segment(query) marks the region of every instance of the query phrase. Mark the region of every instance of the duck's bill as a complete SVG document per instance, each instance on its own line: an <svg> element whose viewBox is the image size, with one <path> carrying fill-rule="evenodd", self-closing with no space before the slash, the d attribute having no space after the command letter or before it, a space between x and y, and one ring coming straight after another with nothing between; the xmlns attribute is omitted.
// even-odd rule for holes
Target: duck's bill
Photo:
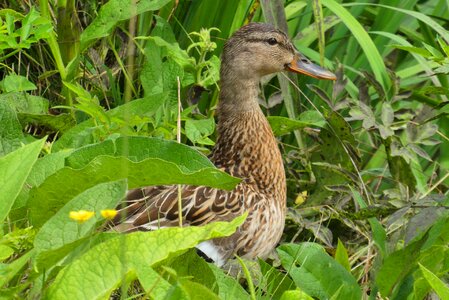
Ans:
<svg viewBox="0 0 449 300"><path fill-rule="evenodd" d="M336 80L336 75L331 72L313 63L307 58L301 54L297 53L294 58L290 63L286 65L286 70L292 71L292 72L304 74L318 79Z"/></svg>

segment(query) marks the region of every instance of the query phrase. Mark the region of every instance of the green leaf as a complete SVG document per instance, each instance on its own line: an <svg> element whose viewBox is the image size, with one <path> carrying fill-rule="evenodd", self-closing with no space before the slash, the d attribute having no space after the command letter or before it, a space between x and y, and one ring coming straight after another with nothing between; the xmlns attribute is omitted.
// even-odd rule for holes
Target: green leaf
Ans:
<svg viewBox="0 0 449 300"><path fill-rule="evenodd" d="M109 0L106 4L102 5L97 17L94 20L82 33L80 39L80 48L82 52L90 45L99 39L108 35L115 27L119 22L130 19L135 16L148 11L154 11L159 9L166 5L171 0L157 0L139 1L135 3L121 0Z"/></svg>
<svg viewBox="0 0 449 300"><path fill-rule="evenodd" d="M382 86L384 91L387 91L391 84L386 67L380 54L373 41L359 21L351 15L349 11L345 9L342 5L333 0L321 0L321 3L338 16L351 32L365 53L366 56L377 81L379 81Z"/></svg>
<svg viewBox="0 0 449 300"><path fill-rule="evenodd" d="M107 111L105 112L106 116L112 120L116 118L123 120L128 119L130 115L135 116L145 116L154 114L159 107L166 101L166 95L160 94L143 98L134 100L128 103ZM97 127L93 119L89 119L68 130L53 144L52 151L55 152L68 148L77 148L95 142L94 133Z"/></svg>
<svg viewBox="0 0 449 300"><path fill-rule="evenodd" d="M9 103L12 108L18 113L22 113L39 114L47 113L49 108L49 101L42 97L31 95L21 92L13 92L0 95L0 101L5 101Z"/></svg>
<svg viewBox="0 0 449 300"><path fill-rule="evenodd" d="M312 300L315 298L310 297L308 294L303 291L299 290L290 290L284 292L281 297L280 300Z"/></svg>
<svg viewBox="0 0 449 300"><path fill-rule="evenodd" d="M373 238L373 239L379 250L382 257L385 256L386 252L386 231L377 218L373 217L368 219L369 222L371 227ZM354 198L354 199L362 209L366 208L368 207L366 203L360 193L351 186L349 186Z"/></svg>
<svg viewBox="0 0 449 300"><path fill-rule="evenodd" d="M324 127L326 123L325 119L323 117L319 112L315 111L305 111L300 115L299 120L294 120L289 118L277 116L271 116L267 117L274 134L278 136L284 135L292 131L306 127Z"/></svg>
<svg viewBox="0 0 449 300"><path fill-rule="evenodd" d="M338 239L338 243L335 255L335 260L341 264L346 270L350 272L351 270L347 251L340 239Z"/></svg>
<svg viewBox="0 0 449 300"><path fill-rule="evenodd" d="M6 101L16 112L18 118L24 129L26 125L31 124L48 127L55 130L63 132L67 130L75 125L75 121L70 114L66 114L52 115L48 113L49 109L49 102L47 99L37 96L29 95L22 92L13 92L0 95L0 101Z"/></svg>
<svg viewBox="0 0 449 300"><path fill-rule="evenodd" d="M282 299L287 291L296 287L293 282L287 274L282 273L278 270L264 261L259 258L259 263L263 276L262 281L257 285L264 290L267 295L273 299Z"/></svg>
<svg viewBox="0 0 449 300"><path fill-rule="evenodd" d="M432 286L433 289L440 298L441 299L449 299L449 289L446 283L445 283L429 270L423 266L424 265L419 264L419 267L428 283Z"/></svg>
<svg viewBox="0 0 449 300"><path fill-rule="evenodd" d="M186 145L178 143L174 141L169 141L157 138L139 137L120 137L114 140L109 140L99 143L86 146L73 151L66 159L66 166L76 169L80 169L89 164L92 160L101 155L107 155L116 157L125 156L133 162L140 162L149 158L156 158L179 165L178 166L182 172L190 173L199 171L205 168L214 168L213 164L207 157Z"/></svg>
<svg viewBox="0 0 449 300"><path fill-rule="evenodd" d="M46 299L62 299L69 295L77 299L95 299L107 297L118 286L125 276L130 280L136 277L135 272L142 265L152 266L168 258L179 254L203 241L214 238L229 236L243 223L245 216L241 216L230 222L215 222L202 227L169 228L148 232L137 232L118 236L94 247L60 272L46 294Z"/></svg>
<svg viewBox="0 0 449 300"><path fill-rule="evenodd" d="M205 286L210 289L214 292L218 292L218 289L214 273L211 269L211 264L207 263L206 261L197 254L196 249L191 249L185 253L167 262L165 265L175 271L178 278L190 278L190 280L198 283Z"/></svg>
<svg viewBox="0 0 449 300"><path fill-rule="evenodd" d="M198 120L188 119L185 123L185 129L186 135L189 139L191 141L195 144L197 143L205 145L214 145L214 142L207 137L214 133L215 127L215 121L213 117L208 119Z"/></svg>
<svg viewBox="0 0 449 300"><path fill-rule="evenodd" d="M36 251L32 250L31 250L9 264L4 267L4 269L2 265L2 276L0 276L0 286L3 286L2 287L16 276L28 262L34 255Z"/></svg>
<svg viewBox="0 0 449 300"><path fill-rule="evenodd" d="M172 285L166 280L157 272L149 266L145 265L136 265L136 274L137 278L141 284L145 291L147 293L154 299L167 299L172 288ZM181 299L186 299L185 297Z"/></svg>
<svg viewBox="0 0 449 300"><path fill-rule="evenodd" d="M64 167L65 156L66 157L70 155L71 151L60 151L62 152L52 153L38 159L31 170L29 175L24 185L22 190L14 204L13 208L19 208L25 206L28 200L30 190L33 188L38 186L44 182L47 177L53 174L58 170Z"/></svg>
<svg viewBox="0 0 449 300"><path fill-rule="evenodd" d="M25 77L23 76L13 74L7 76L1 81L0 82L0 86L2 90L8 93L9 92L20 92L33 90L37 89L37 87Z"/></svg>
<svg viewBox="0 0 449 300"><path fill-rule="evenodd" d="M411 169L411 167L404 158L403 156L397 156L398 153L394 153L399 143L392 139L394 137L389 137L384 141L385 149L386 150L388 163L391 174L394 180L398 181L408 186L411 191L414 191L416 188L416 180Z"/></svg>
<svg viewBox="0 0 449 300"><path fill-rule="evenodd" d="M384 261L379 270L376 277L376 283L382 296L385 297L391 297L397 290L407 277L417 269L417 259L423 246L429 237L427 232L421 239L409 244L405 248L396 251L384 259Z"/></svg>
<svg viewBox="0 0 449 300"><path fill-rule="evenodd" d="M167 51L168 57L169 57L175 61L176 63L184 68L193 68L194 64L194 59L190 57L189 56L186 51L180 48L178 44L179 43L170 43L158 36L151 36L147 38L149 39L149 40L154 42L157 46L162 47Z"/></svg>
<svg viewBox="0 0 449 300"><path fill-rule="evenodd" d="M177 77L179 77L182 83L184 74L182 66L168 56L168 53L165 48L157 45L156 42L151 39L147 39L144 51L145 60L140 75L140 80L146 96L164 93L168 94L170 99L177 99ZM157 36L169 43L176 43L176 39L169 23L164 19L158 16L154 16L154 27L151 32L151 36Z"/></svg>
<svg viewBox="0 0 449 300"><path fill-rule="evenodd" d="M312 161L318 162L312 165L312 169L315 175L317 182L316 190L310 196L307 203L310 204L323 203L331 193L326 187L330 185L347 184L348 179L358 183L358 179L350 179L355 178L353 174L356 171L354 165L358 165L360 160L354 135L352 133L352 129L348 122L337 112L332 112L326 119L328 123L326 127L322 129L319 135L320 145L319 151L314 152L312 156Z"/></svg>
<svg viewBox="0 0 449 300"><path fill-rule="evenodd" d="M39 259L39 254L43 252L55 250L75 242L92 232L97 222L104 220L100 214L101 210L108 209L114 209L118 204L126 195L127 187L126 181L120 181L103 183L95 186L81 193L71 200L44 224L36 236L34 244L38 255L37 259ZM80 210L92 211L96 213L92 218L81 224L69 218L70 211L78 211ZM67 252L63 251L59 253L57 258L51 257L54 263L67 254ZM49 267L48 261L43 262Z"/></svg>
<svg viewBox="0 0 449 300"><path fill-rule="evenodd" d="M289 273L296 285L310 296L322 299L338 298L339 299L361 299L362 295L361 291L354 277L341 265L329 256L322 247L314 243L302 243L298 244L285 244L280 246L277 250L280 256L282 265Z"/></svg>
<svg viewBox="0 0 449 300"><path fill-rule="evenodd" d="M218 294L220 298L224 300L243 299L249 299L250 297L246 291L239 283L235 278L224 273L222 269L213 264L209 264L210 268L214 274L216 283L218 287Z"/></svg>
<svg viewBox="0 0 449 300"><path fill-rule="evenodd" d="M428 50L421 48L410 46L396 45L392 45L392 47L399 49L404 50L408 52L415 53L420 55L426 58L428 58L432 55L431 54Z"/></svg>
<svg viewBox="0 0 449 300"><path fill-rule="evenodd" d="M77 151L67 158L67 162L70 167L66 166L50 176L38 187L31 190L29 207L31 212L31 218L33 225L38 227L46 220L58 211L67 201L83 191L100 183L128 178L129 188L134 188L151 185L180 184L198 185L230 190L240 181L224 172L217 169L205 156L186 146L174 142L140 137L132 138L119 138L115 144L110 140L96 145L88 146ZM128 149L127 157L119 156L125 154L124 149Z"/></svg>
<svg viewBox="0 0 449 300"><path fill-rule="evenodd" d="M24 140L24 136L22 132L22 128L20 123L14 110L7 102L3 101L0 95L0 152L0 156L4 155L16 149L20 148Z"/></svg>
<svg viewBox="0 0 449 300"><path fill-rule="evenodd" d="M268 120L275 136L281 136L291 132L295 130L300 129L311 126L312 127L322 127L325 125L325 121L322 116L322 115L315 111L308 111L301 114L300 119L296 120L284 117L276 116L271 116L267 117Z"/></svg>
<svg viewBox="0 0 449 300"><path fill-rule="evenodd" d="M14 249L8 246L0 244L0 261L3 261L7 259L13 254L14 254Z"/></svg>
<svg viewBox="0 0 449 300"><path fill-rule="evenodd" d="M199 299L197 300L204 299L218 300L222 299L220 298L206 287L198 283L192 281L186 280L182 280L182 285L183 289L187 292L190 297L190 299Z"/></svg>
<svg viewBox="0 0 449 300"><path fill-rule="evenodd" d="M0 170L2 170L2 175L0 178L0 222L3 222L10 210L26 179L38 157L39 153L45 142L45 138L24 146L5 156L0 158Z"/></svg>
<svg viewBox="0 0 449 300"><path fill-rule="evenodd" d="M425 14L418 11L415 11L404 9L397 7L389 6L380 4L362 3L352 3L347 5L369 5L382 7L397 11L408 15L421 21L429 26L434 30L442 37L447 41L449 41L449 34L447 30L433 19L429 16Z"/></svg>

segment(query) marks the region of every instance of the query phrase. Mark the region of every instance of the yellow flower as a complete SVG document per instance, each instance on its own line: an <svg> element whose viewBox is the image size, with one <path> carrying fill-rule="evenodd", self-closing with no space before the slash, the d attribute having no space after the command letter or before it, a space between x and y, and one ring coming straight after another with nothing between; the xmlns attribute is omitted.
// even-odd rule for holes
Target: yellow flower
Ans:
<svg viewBox="0 0 449 300"><path fill-rule="evenodd" d="M101 210L101 215L104 217L102 218L108 219L112 219L117 215L118 211L114 209L108 209L104 210Z"/></svg>
<svg viewBox="0 0 449 300"><path fill-rule="evenodd" d="M308 192L306 191L302 191L302 192L298 194L295 200L295 204L300 205L305 202L308 196Z"/></svg>
<svg viewBox="0 0 449 300"><path fill-rule="evenodd" d="M92 217L93 217L95 213L91 211L81 210L77 211L72 211L69 213L69 217L74 220L80 222L78 223L82 223L88 220Z"/></svg>

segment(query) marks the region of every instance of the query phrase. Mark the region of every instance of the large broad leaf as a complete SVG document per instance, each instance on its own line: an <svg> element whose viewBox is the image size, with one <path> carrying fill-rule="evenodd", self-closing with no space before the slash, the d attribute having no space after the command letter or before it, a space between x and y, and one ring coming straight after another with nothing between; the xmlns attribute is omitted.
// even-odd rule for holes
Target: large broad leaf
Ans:
<svg viewBox="0 0 449 300"><path fill-rule="evenodd" d="M213 165L206 157L187 146L168 141L151 138L134 137L132 138L119 138L116 142L108 141L99 144L88 146L77 151L67 158L67 166L59 170L50 176L39 186L31 190L29 207L31 211L31 220L34 226L40 226L50 217L54 214L67 202L81 192L100 183L128 178L129 188L133 188L152 185L181 184L208 186L230 190L240 181L217 169Z"/></svg>
<svg viewBox="0 0 449 300"><path fill-rule="evenodd" d="M72 152L68 151L60 151L60 152L48 154L38 159L31 170L27 179L19 195L14 203L13 210L22 207L26 205L29 197L29 193L31 189L38 186L44 182L47 177L53 174L58 170L64 167L65 162L65 158ZM20 216L21 219L24 216Z"/></svg>
<svg viewBox="0 0 449 300"><path fill-rule="evenodd" d="M33 165L37 159L41 149L45 142L45 138L29 144L5 156L0 158L0 169L2 173L0 180L0 222L2 222L8 214L28 175Z"/></svg>
<svg viewBox="0 0 449 300"><path fill-rule="evenodd" d="M89 145L73 151L71 155L66 158L66 166L73 168L79 169L84 167L95 158L101 155L108 155L117 157L121 156L125 156L133 162L140 162L149 158L156 158L177 164L183 172L189 173L198 171L205 168L214 168L214 165L210 162L208 158L195 150L185 145L172 141L163 140L158 138L138 137L120 137L115 140L108 140L97 144Z"/></svg>
<svg viewBox="0 0 449 300"><path fill-rule="evenodd" d="M88 46L96 41L100 38L107 36L119 22L124 21L144 12L157 10L161 8L171 0L151 0L131 2L124 0L111 0L101 7L97 17L94 20L82 33L80 39L80 45L81 51L85 50Z"/></svg>
<svg viewBox="0 0 449 300"><path fill-rule="evenodd" d="M97 222L103 220L100 214L101 210L115 208L120 201L125 197L127 186L126 181L120 181L103 183L85 191L74 198L62 208L50 219L46 222L37 234L34 242L35 248L38 254L37 258L39 263L48 266L56 262L68 253L71 248L66 246L75 243L85 236L89 234L95 226ZM68 218L71 211L85 210L94 212L95 214L92 218L81 224ZM45 260L40 259L39 254L45 258ZM44 255L49 251L52 255Z"/></svg>
<svg viewBox="0 0 449 300"><path fill-rule="evenodd" d="M320 245L312 243L302 243L300 244L284 244L277 249L281 259L282 264L298 287L309 295L321 299L351 299L360 300L362 294L355 278L341 265L326 253L324 249Z"/></svg>
<svg viewBox="0 0 449 300"><path fill-rule="evenodd" d="M242 216L229 223L225 222L217 222L201 227L168 228L150 232L138 232L116 237L94 247L60 272L46 294L46 299L64 299L69 295L75 299L96 299L108 297L124 278L131 279L136 278L136 270L144 266L152 266L168 258L195 246L204 240L231 235L243 222L246 217Z"/></svg>

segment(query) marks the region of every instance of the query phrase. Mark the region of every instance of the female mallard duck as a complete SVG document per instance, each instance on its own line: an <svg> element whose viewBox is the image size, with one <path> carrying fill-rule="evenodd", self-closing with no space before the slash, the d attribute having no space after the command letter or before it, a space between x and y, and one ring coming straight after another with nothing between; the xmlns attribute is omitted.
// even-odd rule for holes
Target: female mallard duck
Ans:
<svg viewBox="0 0 449 300"><path fill-rule="evenodd" d="M182 186L182 214L185 225L201 225L215 221L229 221L248 211L247 219L234 234L229 237L216 239L197 245L200 250L220 265L235 254L245 258L266 257L274 248L280 239L283 231L286 211L286 180L281 153L269 124L258 104L259 82L262 76L286 70L311 76L316 78L335 80L335 75L315 65L296 51L286 35L269 24L251 23L238 30L225 44L221 62L221 81L220 100L217 111L218 123L218 138L210 158L217 167L242 180L231 192L208 187ZM152 186L130 191L127 198L127 207L122 210L126 214L125 221L117 219L121 224L116 227L119 231L147 230L178 225L178 190L176 186Z"/></svg>

